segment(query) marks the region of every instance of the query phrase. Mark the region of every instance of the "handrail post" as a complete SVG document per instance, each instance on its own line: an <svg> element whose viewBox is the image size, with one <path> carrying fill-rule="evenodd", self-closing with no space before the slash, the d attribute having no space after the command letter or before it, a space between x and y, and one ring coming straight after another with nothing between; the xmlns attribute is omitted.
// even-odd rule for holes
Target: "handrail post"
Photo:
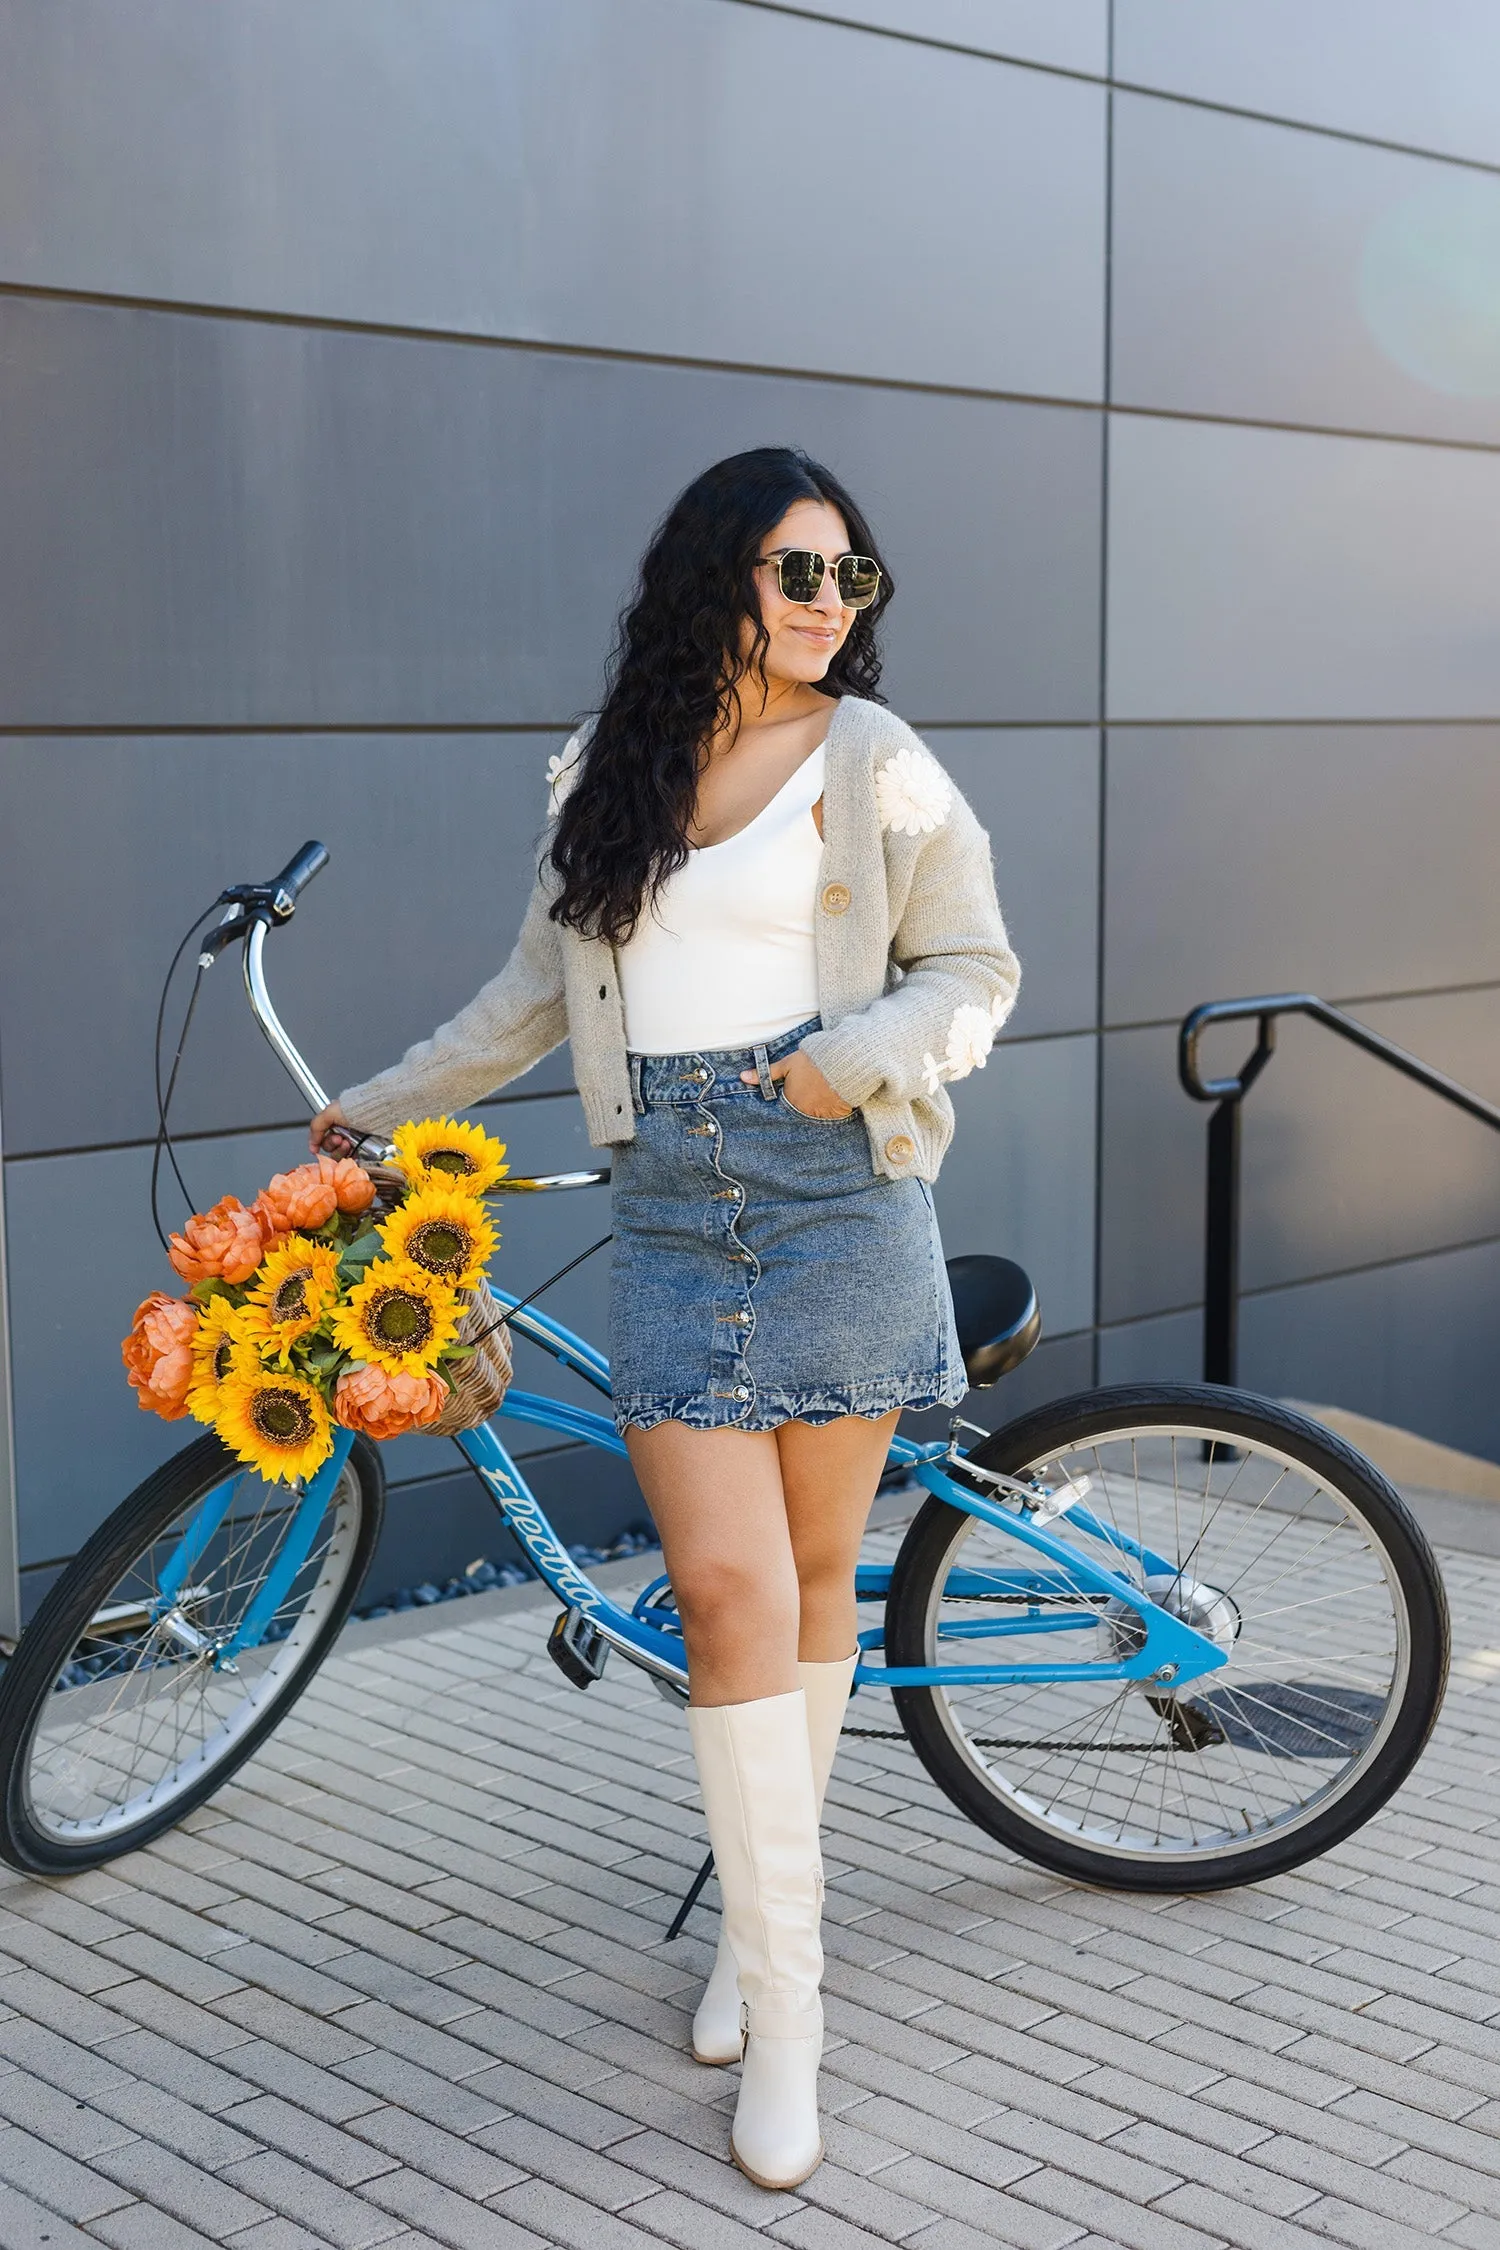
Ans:
<svg viewBox="0 0 1500 2250"><path fill-rule="evenodd" d="M1239 1285L1241 1141L1241 1093L1237 1091L1218 1102L1209 1121L1208 1135L1205 1243L1205 1297L1203 1343L1203 1380L1211 1385L1233 1386L1237 1382Z"/></svg>

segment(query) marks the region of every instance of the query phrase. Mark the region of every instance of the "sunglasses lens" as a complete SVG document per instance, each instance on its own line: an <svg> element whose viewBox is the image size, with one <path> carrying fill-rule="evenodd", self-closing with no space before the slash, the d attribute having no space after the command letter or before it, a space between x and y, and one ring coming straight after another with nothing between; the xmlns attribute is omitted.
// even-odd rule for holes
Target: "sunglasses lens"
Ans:
<svg viewBox="0 0 1500 2250"><path fill-rule="evenodd" d="M799 604L809 604L816 600L823 581L825 565L822 557L815 552L803 550L789 550L781 557L779 575L782 594L789 601Z"/></svg>
<svg viewBox="0 0 1500 2250"><path fill-rule="evenodd" d="M858 609L869 607L878 594L882 573L871 557L848 555L839 560L835 573L839 596L844 605Z"/></svg>

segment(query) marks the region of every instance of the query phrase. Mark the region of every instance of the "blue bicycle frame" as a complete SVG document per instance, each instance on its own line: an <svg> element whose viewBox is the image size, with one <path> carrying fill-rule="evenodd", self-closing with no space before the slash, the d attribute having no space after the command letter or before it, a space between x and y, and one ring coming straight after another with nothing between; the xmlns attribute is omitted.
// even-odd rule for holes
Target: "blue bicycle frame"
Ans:
<svg viewBox="0 0 1500 2250"><path fill-rule="evenodd" d="M1051 1568L955 1570L944 1583L954 1597L1001 1594L1027 1605L1024 1615L1002 1619L968 1619L938 1626L939 1640L983 1644L1096 1626L1104 1602L1139 1619L1141 1642L1129 1656L1096 1662L974 1661L897 1667L865 1660L884 1646L882 1625L861 1633L856 1686L1000 1685L1070 1681L1185 1683L1225 1664L1227 1653L1154 1602L1128 1579L1030 1515L1018 1494L1008 1506L952 1479L949 1447L896 1439L888 1458L926 1491L998 1529ZM539 1576L567 1609L579 1612L606 1642L655 1677L669 1693L686 1695L687 1675L682 1635L664 1578L655 1580L627 1611L611 1600L570 1557L510 1453L488 1421L456 1439ZM295 1502L295 1512L272 1567L232 1639L217 1652L216 1663L226 1665L261 1639L302 1567L354 1440L339 1430L333 1453ZM608 1362L594 1347L530 1305L497 1288L494 1296L512 1312L511 1333L525 1337L607 1398L611 1393ZM627 1451L610 1417L513 1387L493 1420L523 1421L624 1457ZM230 1479L200 1503L159 1579L158 1612L171 1610L232 1505L237 1479ZM1066 1510L1069 1531L1140 1565L1144 1575L1176 1578L1176 1565L1073 1504ZM892 1576L890 1566L860 1566L856 1591L861 1603L884 1600Z"/></svg>

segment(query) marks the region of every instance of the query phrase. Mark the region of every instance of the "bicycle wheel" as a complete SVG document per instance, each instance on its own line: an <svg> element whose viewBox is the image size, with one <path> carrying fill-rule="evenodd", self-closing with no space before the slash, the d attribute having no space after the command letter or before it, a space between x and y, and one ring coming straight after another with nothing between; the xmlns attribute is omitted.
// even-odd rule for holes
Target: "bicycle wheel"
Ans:
<svg viewBox="0 0 1500 2250"><path fill-rule="evenodd" d="M0 1855L22 1870L57 1874L100 1864L148 1842L210 1796L267 1736L311 1680L345 1620L374 1549L383 1516L384 1475L375 1447L359 1439L329 1497L309 1550L259 1643L225 1664L214 1661L266 1579L294 1518L299 1495L240 1466L216 1436L204 1436L147 1478L98 1530L46 1596L0 1682ZM222 1523L173 1603L162 1599L159 1578L200 1503L229 1479L236 1487Z"/></svg>
<svg viewBox="0 0 1500 2250"><path fill-rule="evenodd" d="M1216 1641L1228 1662L1173 1693L1157 1684L1075 1681L892 1690L905 1732L931 1777L973 1822L1026 1858L1092 1885L1133 1890L1207 1891L1283 1873L1328 1849L1368 1820L1407 1775L1434 1724L1445 1684L1449 1638L1446 1602L1435 1558L1401 1499L1373 1466L1329 1431L1272 1401L1228 1389L1160 1384L1097 1391L1043 1407L976 1446L972 1461L1056 1492L1067 1482L1098 1525L1154 1552L1170 1569L1155 1572L1061 1514L1051 1528ZM1041 1665L1124 1660L1141 1641L1137 1613L1124 1603L1057 1589L1055 1566L998 1530L933 1496L912 1523L894 1569L886 1609L887 1661L900 1666L996 1659ZM1016 1636L964 1644L963 1626L988 1619L1019 1624ZM1023 1587L1024 1575L1051 1568L1053 1588Z"/></svg>

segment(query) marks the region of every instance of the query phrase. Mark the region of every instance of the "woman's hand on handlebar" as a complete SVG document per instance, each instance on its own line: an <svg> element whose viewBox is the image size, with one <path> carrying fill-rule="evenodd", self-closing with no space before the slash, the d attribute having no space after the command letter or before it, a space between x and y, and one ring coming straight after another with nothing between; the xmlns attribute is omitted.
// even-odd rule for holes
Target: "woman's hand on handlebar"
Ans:
<svg viewBox="0 0 1500 2250"><path fill-rule="evenodd" d="M313 1154L326 1153L336 1157L343 1157L352 1153L355 1141L339 1102L335 1100L329 1103L313 1117L309 1129L309 1144ZM324 1149L324 1137L335 1128L339 1128L348 1138Z"/></svg>

